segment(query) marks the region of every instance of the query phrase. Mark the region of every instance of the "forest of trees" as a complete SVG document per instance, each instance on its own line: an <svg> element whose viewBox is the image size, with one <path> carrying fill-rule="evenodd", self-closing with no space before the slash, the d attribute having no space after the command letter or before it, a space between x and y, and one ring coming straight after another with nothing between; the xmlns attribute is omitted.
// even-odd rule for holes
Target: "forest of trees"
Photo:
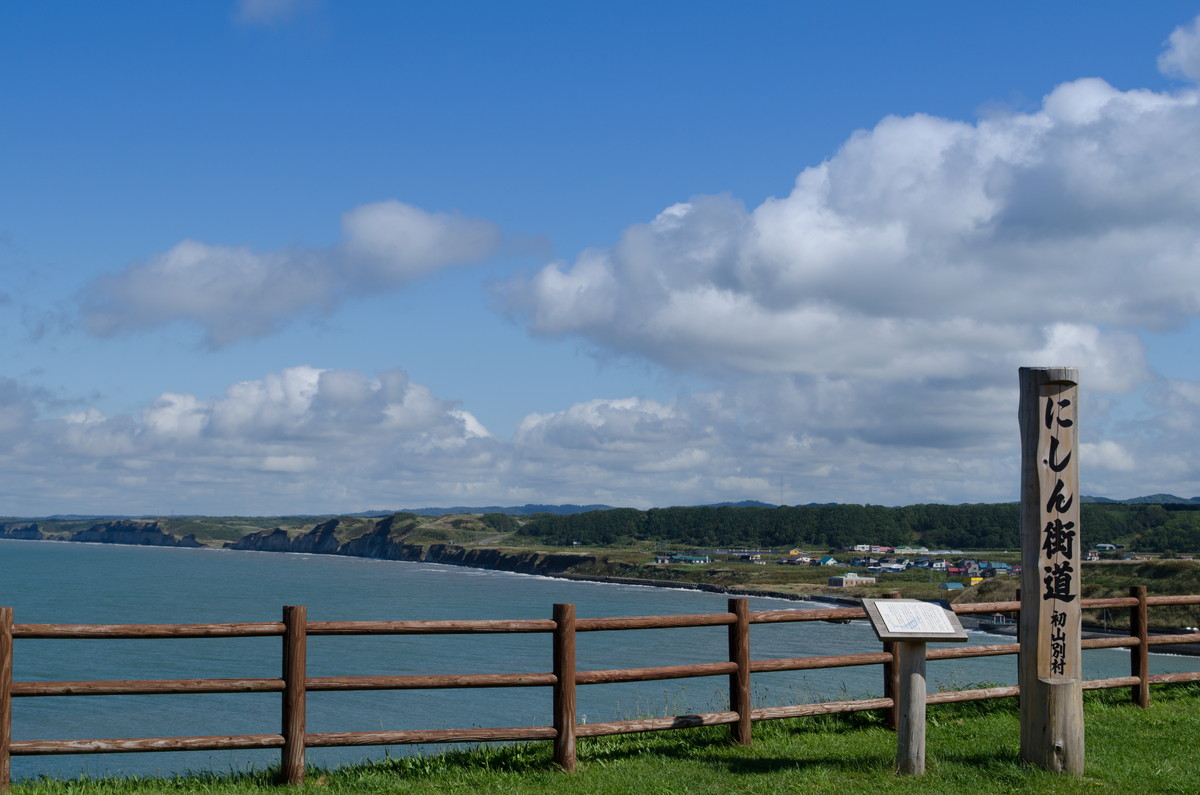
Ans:
<svg viewBox="0 0 1200 795"><path fill-rule="evenodd" d="M535 514L518 533L557 545L622 546L644 541L694 547L738 547L838 549L855 544L911 545L950 549L1015 549L1019 547L1019 506L1015 503L952 505L931 504L896 507L865 505L833 505L762 507L678 507L644 510L622 508L567 515ZM1086 503L1081 506L1081 538L1085 549L1099 543L1123 544L1131 551L1200 551L1200 512L1192 506Z"/></svg>

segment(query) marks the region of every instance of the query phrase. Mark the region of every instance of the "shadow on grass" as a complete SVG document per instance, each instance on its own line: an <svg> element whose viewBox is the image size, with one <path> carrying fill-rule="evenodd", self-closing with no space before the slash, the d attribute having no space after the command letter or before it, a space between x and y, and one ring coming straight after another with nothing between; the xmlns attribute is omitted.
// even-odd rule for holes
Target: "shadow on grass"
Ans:
<svg viewBox="0 0 1200 795"><path fill-rule="evenodd" d="M881 753L860 750L852 754L840 755L833 753L814 754L792 757L775 756L754 758L736 757L709 761L732 774L764 775L788 773L802 774L807 771L818 770L836 774L866 773L895 770L896 764L895 752ZM1014 749L999 749L954 757L935 756L928 761L931 769L960 766L976 771L981 770L1010 773L1017 777L1027 769Z"/></svg>
<svg viewBox="0 0 1200 795"><path fill-rule="evenodd" d="M867 754L857 754L852 757L822 756L811 756L803 758L787 757L730 758L722 761L720 767L731 774L741 775L745 774L764 775L789 772L800 773L810 770L820 770L832 772L860 772L878 770L889 770L895 767L895 755Z"/></svg>

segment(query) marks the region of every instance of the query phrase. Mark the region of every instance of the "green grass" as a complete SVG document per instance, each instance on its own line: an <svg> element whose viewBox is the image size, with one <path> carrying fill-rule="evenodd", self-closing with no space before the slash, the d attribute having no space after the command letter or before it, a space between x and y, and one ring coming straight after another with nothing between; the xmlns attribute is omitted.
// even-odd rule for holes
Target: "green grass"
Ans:
<svg viewBox="0 0 1200 795"><path fill-rule="evenodd" d="M729 744L724 726L579 741L579 770L564 775L553 767L548 742L487 747L400 758L334 770L310 769L304 792L359 793L493 792L516 793L755 793L810 792L954 793L977 792L1066 793L1195 793L1200 763L1193 744L1200 729L1200 686L1155 687L1153 705L1147 711L1130 706L1126 689L1085 694L1086 772L1081 779L1057 775L1029 767L1018 760L1019 724L1015 699L930 707L927 734L927 775L919 779L897 777L893 772L897 738L872 714L755 723L755 742L747 748ZM164 793L277 793L290 791L273 786L272 771L235 775L202 775L169 779L41 780L14 785L16 795Z"/></svg>

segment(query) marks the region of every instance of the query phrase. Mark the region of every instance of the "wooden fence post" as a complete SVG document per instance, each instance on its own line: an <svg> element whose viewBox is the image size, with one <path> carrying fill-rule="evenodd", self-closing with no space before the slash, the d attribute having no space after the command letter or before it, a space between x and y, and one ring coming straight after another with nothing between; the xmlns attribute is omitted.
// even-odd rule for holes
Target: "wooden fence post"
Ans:
<svg viewBox="0 0 1200 795"><path fill-rule="evenodd" d="M1021 759L1050 771L1079 776L1084 772L1084 731L1082 693L1080 544L1079 439L1078 371L1073 367L1031 368L1019 369L1019 423L1021 443L1021 480L1020 533L1022 549L1020 648L1018 667L1021 723Z"/></svg>
<svg viewBox="0 0 1200 795"><path fill-rule="evenodd" d="M898 711L897 775L920 776L925 774L926 760L926 641L895 641L894 646L898 659L896 666L898 673L897 698L903 709Z"/></svg>
<svg viewBox="0 0 1200 795"><path fill-rule="evenodd" d="M301 785L305 780L306 719L306 606L285 606L283 613L284 632L283 639L283 672L284 688L282 696L282 733L284 741L281 751L281 763L280 778L282 784Z"/></svg>
<svg viewBox="0 0 1200 795"><path fill-rule="evenodd" d="M11 778L11 708L13 661L13 607L0 607L0 792L9 792Z"/></svg>
<svg viewBox="0 0 1200 795"><path fill-rule="evenodd" d="M898 651L896 642L887 641L883 643L883 651L892 655L892 660L883 663L883 697L892 699L892 705L885 713L884 718L886 727L896 731L900 723L899 691L900 687L900 673L897 659ZM884 594L884 598L898 599L903 596L898 590Z"/></svg>
<svg viewBox="0 0 1200 795"><path fill-rule="evenodd" d="M1138 605L1132 608L1130 614L1130 635L1139 639L1139 644L1131 649L1130 661L1131 667L1131 675L1139 678L1140 682L1131 688L1132 701L1138 706L1145 708L1150 705L1149 679L1147 590L1147 586L1131 586L1129 596L1138 599Z"/></svg>
<svg viewBox="0 0 1200 795"><path fill-rule="evenodd" d="M728 626L729 660L737 664L737 671L730 674L730 709L739 715L738 721L731 725L731 736L734 742L744 745L750 745L752 732L750 682L750 638L749 611L748 598L732 598L728 602L729 612L735 614L736 622Z"/></svg>
<svg viewBox="0 0 1200 795"><path fill-rule="evenodd" d="M576 768L576 654L575 631L575 605L567 603L553 605L553 617L555 624L553 639L553 671L555 678L553 693L553 719L556 732L554 744L554 761L564 772L573 772Z"/></svg>

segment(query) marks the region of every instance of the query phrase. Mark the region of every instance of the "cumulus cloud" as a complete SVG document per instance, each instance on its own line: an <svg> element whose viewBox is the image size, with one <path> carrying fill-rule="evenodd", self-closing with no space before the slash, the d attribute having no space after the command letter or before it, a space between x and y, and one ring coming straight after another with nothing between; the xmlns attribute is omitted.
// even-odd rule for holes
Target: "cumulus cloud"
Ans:
<svg viewBox="0 0 1200 795"><path fill-rule="evenodd" d="M1179 77L1194 82L1200 82L1200 15L1189 24L1178 27L1169 36L1167 49L1159 56L1158 65L1160 71L1169 76Z"/></svg>
<svg viewBox="0 0 1200 795"><path fill-rule="evenodd" d="M394 289L445 267L479 262L499 246L501 232L490 222L449 213L432 213L394 200L360 206L343 215L341 244L330 248L268 251L184 240L166 252L97 279L81 296L80 308L89 331L100 336L150 329L182 319L204 328L208 345L219 348L241 339L272 334L299 315L328 312L346 298L383 289Z"/></svg>
<svg viewBox="0 0 1200 795"><path fill-rule="evenodd" d="M557 412L528 415L512 440L516 479L536 492L561 494L569 500L641 505L698 504L752 498L796 504L831 501L882 504L993 502L1016 500L1019 464L1015 389L998 387L982 390L943 382L921 391L898 391L885 383L764 376L666 402L632 399L586 401ZM1170 431L1200 417L1197 384L1157 384L1164 406L1142 426L1122 429L1119 439L1101 437L1098 430L1105 410L1085 395L1086 439L1082 444L1084 493L1120 497L1174 490L1184 496L1193 496L1200 457L1189 437Z"/></svg>
<svg viewBox="0 0 1200 795"><path fill-rule="evenodd" d="M40 416L34 395L12 382L0 380L0 432L6 442L0 464L7 487L28 502L38 501L51 513L57 505L86 503L121 512L181 510L263 512L327 511L352 506L397 506L438 493L468 492L484 483L491 491L496 469L506 460L506 449L470 412L435 396L427 386L411 381L403 371L391 370L371 376L358 372L298 366L230 385L221 396L207 399L184 393L164 393L133 415L107 416L93 407L54 417ZM118 485L122 478L140 484L137 496Z"/></svg>
<svg viewBox="0 0 1200 795"><path fill-rule="evenodd" d="M1182 329L1200 310L1200 92L1121 91L1100 79L1082 79L1058 86L1035 112L992 116L970 123L924 115L888 118L851 136L830 159L800 172L790 193L749 208L732 196L694 196L623 232L614 247L589 249L505 286L506 307L537 335L586 339L598 349L712 377L708 388L669 400L597 399L525 417L509 441L492 436L470 412L395 370L378 374L296 367L230 386L220 398L165 392L135 415L106 416L92 408L46 419L33 391L0 379L0 474L13 493L42 494L49 513L69 504L116 511L162 510L161 504L129 506L128 494L211 512L214 500L234 511L331 511L420 505L570 502L649 506L753 498L894 504L1015 499L1018 465L1016 369L1021 366L1077 365L1082 378L1081 445L1083 493L1120 497L1167 491L1193 497L1199 463L1200 383L1165 379L1150 368L1141 332ZM95 333L117 334L186 319L206 329L214 346L270 332L304 313L321 312L358 293L396 287L451 264L479 261L495 249L500 234L487 222L382 201L346 213L341 242L327 249L266 252L190 241L95 283L83 306ZM1197 24L1176 30L1160 64L1165 71L1194 80ZM1137 395L1134 411L1112 396Z"/></svg>
<svg viewBox="0 0 1200 795"><path fill-rule="evenodd" d="M702 196L666 209L650 222L629 228L612 249L584 251L573 264L551 263L530 279L508 285L508 304L538 335L580 335L605 348L640 355L678 369L893 379L946 377L978 378L1026 364L1075 364L1100 377L1106 390L1128 389L1145 371L1144 358L1130 334L1138 329L1174 329L1200 311L1200 284L1192 277L1200 260L1200 179L1200 105L1195 91L1172 95L1120 90L1090 78L1058 86L1036 113L989 118L972 124L926 116L891 117L851 137L830 160L801 172L791 193L749 210L728 196Z"/></svg>
<svg viewBox="0 0 1200 795"><path fill-rule="evenodd" d="M436 398L428 387L413 382L400 370L387 371L373 378L356 371L320 369L300 365L255 380L233 383L221 398L203 401L191 395L165 394L140 413L139 436L154 446L188 445L199 440L207 444L266 444L288 450L288 456L296 457L307 446L333 442L355 446L372 443L373 439L390 444L393 455L399 447L411 452L425 453L462 447L472 440L491 436L471 415L456 408L453 403Z"/></svg>
<svg viewBox="0 0 1200 795"><path fill-rule="evenodd" d="M4 500L30 515L70 512L324 513L427 506L597 502L644 507L750 499L793 504L828 501L885 504L1015 500L1018 465L1015 389L998 386L982 389L947 381L909 392L880 381L764 375L662 401L636 397L592 400L525 417L510 440L495 436L469 411L394 369L376 374L298 366L229 385L217 398L165 392L133 414L109 416L91 407L60 415L47 410L49 396L11 380L0 379L0 476ZM1083 493L1120 497L1169 491L1193 497L1200 452L1192 442L1200 421L1200 383L1154 380L1148 402L1152 412L1106 436L1098 432L1106 406L1084 395Z"/></svg>
<svg viewBox="0 0 1200 795"><path fill-rule="evenodd" d="M991 116L970 123L924 115L888 118L851 136L830 159L800 172L790 193L750 208L728 195L699 196L666 208L652 220L626 229L613 247L590 249L503 287L505 306L536 335L587 339L598 351L646 359L678 371L710 375L720 388L668 406L600 402L526 420L516 439L526 458L554 459L586 479L596 461L615 456L638 438L671 426L690 428L675 445L649 444L639 452L664 479L679 461L677 488L722 489L720 484L802 480L813 498L895 502L1012 499L1015 466L1016 370L1022 366L1077 366L1086 398L1093 493L1127 495L1175 481L1185 493L1197 460L1185 444L1162 429L1200 427L1195 385L1162 381L1149 366L1142 332L1181 330L1200 310L1200 107L1200 92L1119 91L1093 77L1059 85L1036 112ZM1173 33L1163 68L1194 78L1200 21ZM1153 420L1135 424L1105 396L1136 394L1150 403ZM1155 473L1131 477L1153 459Z"/></svg>

